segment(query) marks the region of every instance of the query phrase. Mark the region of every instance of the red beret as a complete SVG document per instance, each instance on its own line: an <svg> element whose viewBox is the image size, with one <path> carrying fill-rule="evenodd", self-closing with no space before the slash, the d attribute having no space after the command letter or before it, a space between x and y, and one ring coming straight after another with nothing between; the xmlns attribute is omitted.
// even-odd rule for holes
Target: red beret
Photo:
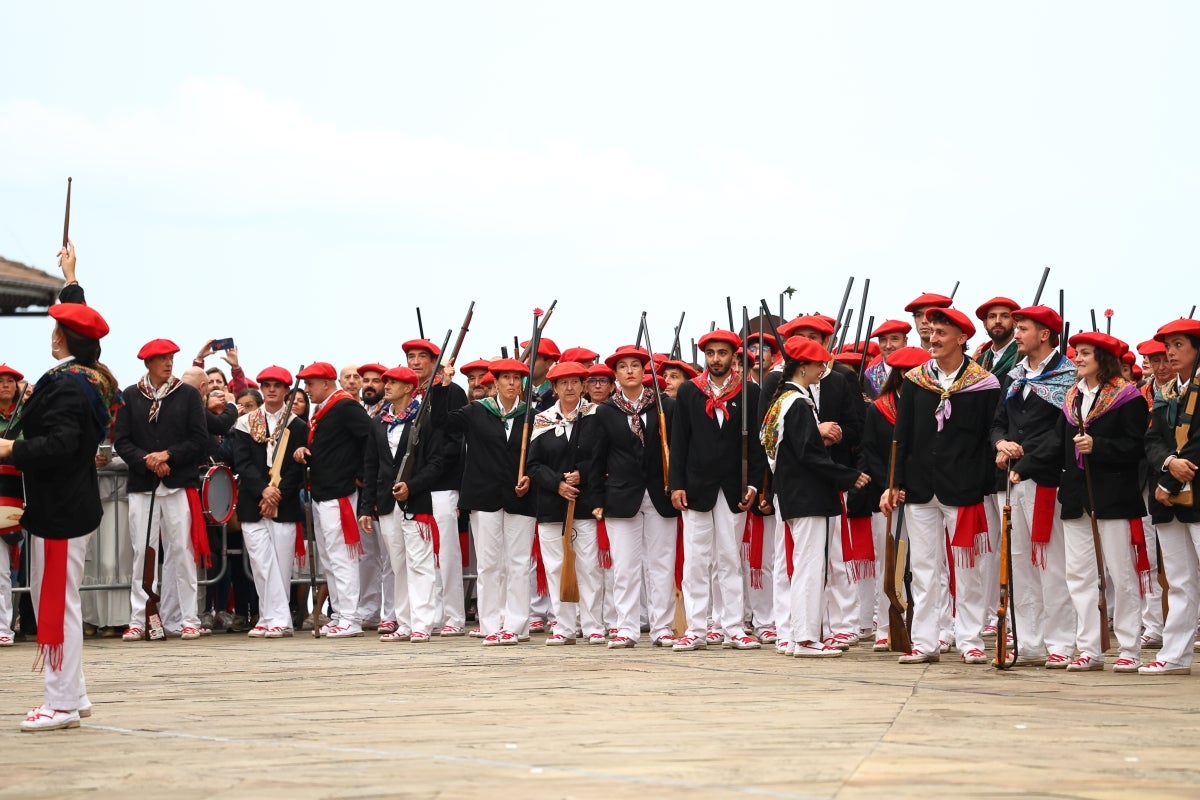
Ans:
<svg viewBox="0 0 1200 800"><path fill-rule="evenodd" d="M627 358L638 358L644 366L648 365L650 358L645 349L631 345L619 346L616 351L605 359L604 363L610 369L615 369L616 364L621 360Z"/></svg>
<svg viewBox="0 0 1200 800"><path fill-rule="evenodd" d="M840 363L856 368L857 368L862 358L861 354L854 352L843 352L834 356L834 359Z"/></svg>
<svg viewBox="0 0 1200 800"><path fill-rule="evenodd" d="M660 376L656 376L653 374L648 372L644 374L642 381L643 386L652 386L651 381L656 380L660 391L664 391L667 387L665 380Z"/></svg>
<svg viewBox="0 0 1200 800"><path fill-rule="evenodd" d="M398 366L393 368L382 371L382 377L386 380L393 380L408 383L415 387L419 385L419 376L411 369L405 366Z"/></svg>
<svg viewBox="0 0 1200 800"><path fill-rule="evenodd" d="M905 335L911 332L912 327L909 323L898 320L886 320L869 334L870 338L874 338L897 333Z"/></svg>
<svg viewBox="0 0 1200 800"><path fill-rule="evenodd" d="M766 333L756 332L751 332L746 338L746 344L761 340L761 343L769 347L774 351L778 351L778 344L775 336Z"/></svg>
<svg viewBox="0 0 1200 800"><path fill-rule="evenodd" d="M575 361L561 361L550 368L547 373L547 378L551 381L556 381L565 378L580 378L581 380L587 377L588 373L588 368Z"/></svg>
<svg viewBox="0 0 1200 800"><path fill-rule="evenodd" d="M1142 355L1148 357L1154 355L1165 355L1166 351L1165 345L1161 342L1152 339L1141 343L1137 345L1137 351Z"/></svg>
<svg viewBox="0 0 1200 800"><path fill-rule="evenodd" d="M834 334L834 326L823 317L814 315L797 317L782 325L778 329L780 336L789 337L803 329L816 331L825 337Z"/></svg>
<svg viewBox="0 0 1200 800"><path fill-rule="evenodd" d="M523 362L510 358L503 358L491 361L489 367L490 372L494 375L499 375L506 372L514 372L524 376L528 376L530 372L529 367Z"/></svg>
<svg viewBox="0 0 1200 800"><path fill-rule="evenodd" d="M300 370L298 377L303 380L316 379L336 380L339 374L332 364L325 362L315 362Z"/></svg>
<svg viewBox="0 0 1200 800"><path fill-rule="evenodd" d="M269 380L278 382L290 386L293 380L291 373L283 367L272 365L262 370L256 377L256 381L260 383Z"/></svg>
<svg viewBox="0 0 1200 800"><path fill-rule="evenodd" d="M1189 319L1178 319L1160 327L1153 338L1157 341L1164 342L1167 337L1173 335L1182 335L1200 338L1200 321Z"/></svg>
<svg viewBox="0 0 1200 800"><path fill-rule="evenodd" d="M387 367L378 363L367 363L357 368L357 372L360 376L364 376L366 372L371 371L376 372L382 375L387 372Z"/></svg>
<svg viewBox="0 0 1200 800"><path fill-rule="evenodd" d="M1070 337L1068 341L1069 345L1076 348L1082 345L1090 345L1105 350L1118 359L1122 359L1127 354L1133 360L1133 353L1129 352L1126 344L1112 336L1101 332L1080 332Z"/></svg>
<svg viewBox="0 0 1200 800"><path fill-rule="evenodd" d="M599 354L584 347L572 347L562 352L560 360L577 362L581 364L594 361L599 357Z"/></svg>
<svg viewBox="0 0 1200 800"><path fill-rule="evenodd" d="M544 358L555 360L559 360L561 356L561 352L553 340L544 337L539 339L538 348L538 355ZM520 343L520 347L524 348L529 345L529 341L527 340Z"/></svg>
<svg viewBox="0 0 1200 800"><path fill-rule="evenodd" d="M435 358L441 353L440 348L432 342L426 339L413 339L403 343L402 347L402 351L407 353L413 350L426 350Z"/></svg>
<svg viewBox="0 0 1200 800"><path fill-rule="evenodd" d="M855 353L859 353L863 352L864 346L864 342L857 342L852 344L844 345L840 348L840 352ZM875 356L879 355L881 351L879 347L875 342L868 340L865 344L868 356Z"/></svg>
<svg viewBox="0 0 1200 800"><path fill-rule="evenodd" d="M59 303L49 308L49 315L65 327L87 338L98 340L108 334L110 329L103 317L95 310L85 304L77 303Z"/></svg>
<svg viewBox="0 0 1200 800"><path fill-rule="evenodd" d="M1135 354L1131 351L1125 350L1122 354L1120 358L1121 361L1126 364L1133 365L1136 363L1136 358Z"/></svg>
<svg viewBox="0 0 1200 800"><path fill-rule="evenodd" d="M699 373L692 365L680 360L669 360L658 365L657 370L660 375L668 368L678 369L689 379L697 377Z"/></svg>
<svg viewBox="0 0 1200 800"><path fill-rule="evenodd" d="M463 366L460 370L464 375L474 371L488 371L490 367L490 362L483 359L477 359L477 360L469 362Z"/></svg>
<svg viewBox="0 0 1200 800"><path fill-rule="evenodd" d="M1140 366L1136 364L1132 364L1131 370L1133 377L1135 381L1140 381L1144 373Z"/></svg>
<svg viewBox="0 0 1200 800"><path fill-rule="evenodd" d="M730 344L731 349L736 350L741 344L741 338L734 332L722 329L716 329L705 334L698 340L698 346L702 352L708 344L714 342Z"/></svg>
<svg viewBox="0 0 1200 800"><path fill-rule="evenodd" d="M604 364L596 364L588 368L587 373L589 377L605 377L611 380L615 378L615 374L611 368Z"/></svg>
<svg viewBox="0 0 1200 800"><path fill-rule="evenodd" d="M137 355L137 359L146 360L156 356L173 354L180 351L179 346L167 339L154 339L142 346Z"/></svg>
<svg viewBox="0 0 1200 800"><path fill-rule="evenodd" d="M784 345L784 352L789 360L809 362L826 363L831 359L830 353L819 344L809 339L801 337L796 337L787 340Z"/></svg>
<svg viewBox="0 0 1200 800"><path fill-rule="evenodd" d="M1008 308L1010 312L1014 312L1021 308L1019 304L1008 297L998 296L986 301L977 308L975 313L977 318L985 322L987 317L988 311L995 306L1002 306Z"/></svg>
<svg viewBox="0 0 1200 800"><path fill-rule="evenodd" d="M921 348L913 346L906 346L893 352L886 360L889 367L906 371L929 361L931 357L929 353Z"/></svg>
<svg viewBox="0 0 1200 800"><path fill-rule="evenodd" d="M490 385L495 383L495 378L492 373L488 372L481 376L479 381L480 385Z"/></svg>
<svg viewBox="0 0 1200 800"><path fill-rule="evenodd" d="M951 306L953 301L950 297L935 293L924 293L916 298L907 305L904 310L910 313L914 313L919 309L932 307L937 308L947 308Z"/></svg>
<svg viewBox="0 0 1200 800"><path fill-rule="evenodd" d="M1043 305L1020 308L1012 312L1012 316L1015 320L1028 319L1053 331L1062 333L1063 327L1063 321L1061 317L1055 310Z"/></svg>
<svg viewBox="0 0 1200 800"><path fill-rule="evenodd" d="M10 376L19 381L23 380L24 375L14 368L6 364L0 364L0 376Z"/></svg>
<svg viewBox="0 0 1200 800"><path fill-rule="evenodd" d="M936 321L939 316L943 317L969 337L974 335L976 329L974 325L967 316L957 309L946 307L944 308L940 307L931 310L930 315L926 317L932 321Z"/></svg>

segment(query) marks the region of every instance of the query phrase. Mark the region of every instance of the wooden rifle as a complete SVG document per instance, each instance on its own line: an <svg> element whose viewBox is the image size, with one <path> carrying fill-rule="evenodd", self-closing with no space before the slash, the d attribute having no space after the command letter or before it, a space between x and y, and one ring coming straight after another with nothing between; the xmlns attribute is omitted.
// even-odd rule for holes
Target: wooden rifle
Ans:
<svg viewBox="0 0 1200 800"><path fill-rule="evenodd" d="M473 317L473 312L475 301L472 300L470 304L451 353L448 363L452 367L456 364L456 360L460 352Z"/></svg>
<svg viewBox="0 0 1200 800"><path fill-rule="evenodd" d="M415 465L415 452L419 443L421 432L432 406L432 392L436 380L440 373L442 360L452 332L448 329L430 374L429 385L419 406L415 418L410 422L411 427L408 433L406 447L398 468L394 485L410 482Z"/></svg>
<svg viewBox="0 0 1200 800"><path fill-rule="evenodd" d="M686 311L681 313L679 322L675 329L675 333L673 342L669 357L675 360L681 360L681 345L680 338Z"/></svg>
<svg viewBox="0 0 1200 800"><path fill-rule="evenodd" d="M572 498L568 500L563 522L562 538L563 560L560 575L560 583L559 598L561 602L578 603L580 599L576 568L576 556L573 543L575 509L577 498ZM568 457L574 455L573 439L578 433L578 428L572 428L572 437L568 437L567 446ZM568 464L567 472L575 471L578 466L574 464ZM573 456L570 461L574 461Z"/></svg>
<svg viewBox="0 0 1200 800"><path fill-rule="evenodd" d="M846 312L846 308L854 280L852 275L848 279L841 302L838 309L838 312L835 318L838 322L834 324L840 324L844 313ZM782 341L778 343L782 348ZM764 309L768 310L763 302ZM839 332L835 328L835 333Z"/></svg>
<svg viewBox="0 0 1200 800"><path fill-rule="evenodd" d="M889 624L888 645L891 652L908 653L912 648L911 639L905 616L906 609L897 584L897 536L893 532L893 521L894 511L885 515L885 559L884 592L889 604ZM894 438L891 444L887 493L890 501L895 489L895 474L898 443Z"/></svg>
<svg viewBox="0 0 1200 800"><path fill-rule="evenodd" d="M662 396L653 362L653 350L651 345L645 310L641 317L641 330L645 335L647 350L650 354L649 360L651 373L651 384L656 403L659 427L664 488L664 492L668 491L669 455L669 448L664 406Z"/></svg>
<svg viewBox="0 0 1200 800"><path fill-rule="evenodd" d="M747 388L750 382L748 343L743 337L742 350L742 367L741 374L742 388L740 444L741 449L740 460L741 498L745 499L748 489L748 452L749 430L749 401ZM743 305L743 328L744 336L749 330L749 321L747 308Z"/></svg>
<svg viewBox="0 0 1200 800"><path fill-rule="evenodd" d="M1086 487L1089 505L1089 515L1092 533L1095 559L1098 572L1098 604L1100 629L1100 641L1101 655L1110 648L1110 639L1108 627L1108 614L1106 596L1106 587L1103 554L1097 520L1092 478L1088 455L1083 455L1083 461ZM1086 435L1086 429L1081 428Z"/></svg>
<svg viewBox="0 0 1200 800"><path fill-rule="evenodd" d="M1011 483L1006 473L1005 478L1005 502L1002 513L999 561L999 597L997 609L996 657L993 666L998 669L1005 670L1011 667L1008 650L1009 618L1009 607L1012 603L1011 566L1011 530L1012 526ZM1017 641L1015 625L1013 625L1013 652L1016 652ZM1015 608L1013 614L1015 622Z"/></svg>
<svg viewBox="0 0 1200 800"><path fill-rule="evenodd" d="M1200 352L1198 352L1196 359L1193 363L1191 373L1185 387L1183 396L1179 398L1179 405L1184 411L1179 415L1174 431L1175 435L1176 451L1181 451L1188 441L1195 414L1198 394L1200 390L1200 379L1195 375L1200 368ZM1189 508L1194 505L1194 495L1192 483L1188 482L1179 491L1169 496L1172 504Z"/></svg>
<svg viewBox="0 0 1200 800"><path fill-rule="evenodd" d="M537 339L540 343L541 334L554 311L558 301L555 299L544 313L539 324L537 324ZM517 342L516 337L514 337L514 353L520 351L519 361L526 361L529 357L530 352L536 353L536 349L530 349L535 347L532 338L527 346L522 350ZM533 360L529 363L532 377Z"/></svg>
<svg viewBox="0 0 1200 800"><path fill-rule="evenodd" d="M146 534L141 585L147 596L146 605L147 637L151 640L166 640L165 632L161 619L159 608L160 595L155 590L155 579L158 559L156 550L151 546L151 534L153 526L155 499L159 482L157 478L151 491Z"/></svg>
<svg viewBox="0 0 1200 800"><path fill-rule="evenodd" d="M299 371L303 371L303 364L297 374L294 385L286 397L284 415L276 434L278 437L269 473L268 485L277 489L281 482L285 457L290 439L290 432L289 425L293 418L293 412L295 398L300 389ZM263 516L272 519L276 518L278 514L278 506L270 513Z"/></svg>
<svg viewBox="0 0 1200 800"><path fill-rule="evenodd" d="M69 227L71 199L72 177L68 177L68 184L64 220L62 248L66 248L69 243Z"/></svg>
<svg viewBox="0 0 1200 800"><path fill-rule="evenodd" d="M529 356L530 373L527 380L525 395L525 409L520 452L518 474L518 485L524 479L527 455L532 423L534 417L536 413L534 404L535 390L533 375L533 367L540 342L541 327L539 323L541 309L534 309L533 330L527 351Z"/></svg>

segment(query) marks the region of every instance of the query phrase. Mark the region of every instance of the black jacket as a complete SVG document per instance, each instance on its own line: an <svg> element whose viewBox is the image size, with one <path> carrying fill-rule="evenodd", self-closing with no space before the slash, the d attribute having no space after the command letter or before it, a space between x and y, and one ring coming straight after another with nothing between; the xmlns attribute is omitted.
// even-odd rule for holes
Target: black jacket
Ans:
<svg viewBox="0 0 1200 800"><path fill-rule="evenodd" d="M466 446L459 500L459 508L466 510L492 512L501 510L524 516L534 516L536 512L535 499L536 485L523 497L518 497L515 490L519 468L523 426L523 416L518 416L510 420L510 429L506 430L506 423L486 408L481 401L475 401L448 413L446 420L446 430L462 434Z"/></svg>
<svg viewBox="0 0 1200 800"><path fill-rule="evenodd" d="M754 409L758 408L759 387L752 383L745 384L742 391L728 401L725 423L720 426L715 417L710 418L706 411L707 396L691 381L685 381L678 390L671 434L669 488L686 490L689 510L711 511L723 490L729 509L736 513L740 511L737 506L741 499L741 411L743 402L749 403L751 425L747 443L748 483L754 487L766 464L765 455L756 433L761 426L754 421Z"/></svg>
<svg viewBox="0 0 1200 800"><path fill-rule="evenodd" d="M150 400L144 396L135 383L124 390L125 405L118 415L113 447L129 467L128 492L151 492L159 481L145 466L144 459L149 453L168 450L170 473L160 482L168 488L198 487L200 478L198 465L207 458L209 441L202 398L197 390L188 384L181 384L162 400L156 422L149 421Z"/></svg>
<svg viewBox="0 0 1200 800"><path fill-rule="evenodd" d="M583 516L589 517L593 508L597 507L597 494L592 490L588 480L592 473L590 453L580 444L585 441L585 431L593 422L594 412L587 415L579 417L573 425L570 437L549 429L530 442L528 458L528 471L537 489L537 517L540 522L564 522L567 505L567 500L558 494L558 487L565 473L578 470L580 474L579 496L576 501L575 518ZM595 437L588 437L589 446Z"/></svg>
<svg viewBox="0 0 1200 800"><path fill-rule="evenodd" d="M811 404L803 394L791 404L784 418L784 436L778 447L774 476L776 501L781 517L786 520L804 517L825 517L839 515L842 509L839 492L851 488L860 473L857 469L839 464L833 460L821 437Z"/></svg>
<svg viewBox="0 0 1200 800"><path fill-rule="evenodd" d="M1156 404L1151 416L1150 425L1145 434L1144 445L1147 462L1150 513L1155 524L1176 520L1187 523L1200 522L1200 503L1189 508L1182 506L1165 506L1154 499L1154 491L1159 484L1170 493L1178 492L1183 486L1170 473L1162 470L1162 466L1168 456L1175 455L1200 464L1200 420L1194 420L1183 448L1177 448L1175 431L1178 417L1183 411L1178 397L1166 403Z"/></svg>
<svg viewBox="0 0 1200 800"><path fill-rule="evenodd" d="M331 407L316 423L309 448L312 454L309 459L311 492L314 501L324 501L346 497L354 493L362 478L363 452L367 442L371 420L364 408L355 400L342 400Z"/></svg>
<svg viewBox="0 0 1200 800"><path fill-rule="evenodd" d="M861 489L851 489L847 496L848 517L866 517L878 511L879 501L887 485L894 427L873 403L866 404L862 443L858 453L857 469L868 474L872 481Z"/></svg>
<svg viewBox="0 0 1200 800"><path fill-rule="evenodd" d="M654 405L649 406L642 415L644 445L631 430L628 416L610 399L599 405L593 414L591 423L585 428L580 447L591 454L590 476L585 479L594 494L593 507L603 508L606 517L629 518L637 514L647 490L654 508L661 517L679 517L664 489L659 419ZM663 397L664 413L669 441L676 405L671 398Z"/></svg>
<svg viewBox="0 0 1200 800"><path fill-rule="evenodd" d="M442 450L441 459L441 472L435 479L432 491L459 491L462 480L463 439L460 432L446 430L445 419L450 412L463 407L468 403L465 392L457 383L433 386L428 394L431 404L427 426L439 429Z"/></svg>
<svg viewBox="0 0 1200 800"><path fill-rule="evenodd" d="M1041 486L1058 486L1061 478L1062 445L1058 428L1059 419L1063 416L1061 408L1045 401L1034 392L1030 390L1026 399L1020 391L997 405L991 426L990 441L993 448L1001 439L1021 444L1024 449L1024 456L1009 465L1009 470L1017 472L1023 479L1031 479ZM1066 356L1056 351L1048 357L1045 372L1056 368ZM1008 374L1001 378L1001 398L1004 398L1013 380Z"/></svg>
<svg viewBox="0 0 1200 800"><path fill-rule="evenodd" d="M1146 402L1139 396L1094 420L1087 430L1093 439L1093 453L1087 457L1098 519L1132 519L1142 517L1146 512L1139 475L1140 465L1144 460L1144 445L1149 413ZM1058 425L1063 454L1063 472L1059 492L1062 519L1076 519L1090 511L1084 470L1077 465L1073 440L1079 429L1068 422L1061 413Z"/></svg>
<svg viewBox="0 0 1200 800"><path fill-rule="evenodd" d="M259 505L263 492L270 480L270 468L267 462L267 442L255 442L249 433L235 428L226 440L238 481L237 518L243 522L255 522L261 520ZM293 417L288 424L288 440L283 456L279 488L281 495L276 522L302 522L305 518L300 493L304 483L305 467L294 460L293 455L298 447L307 446L308 424L301 418Z"/></svg>
<svg viewBox="0 0 1200 800"><path fill-rule="evenodd" d="M388 440L388 425L377 417L372 421L363 460L364 484L358 499L358 515L377 517L395 512L397 503L392 494L392 488L395 484L399 467L407 449L413 425L405 424L394 456ZM413 453L415 460L408 484L409 495L402 510L411 515L432 513L432 492L435 481L444 471L444 445L442 433L427 420L422 424L422 433Z"/></svg>

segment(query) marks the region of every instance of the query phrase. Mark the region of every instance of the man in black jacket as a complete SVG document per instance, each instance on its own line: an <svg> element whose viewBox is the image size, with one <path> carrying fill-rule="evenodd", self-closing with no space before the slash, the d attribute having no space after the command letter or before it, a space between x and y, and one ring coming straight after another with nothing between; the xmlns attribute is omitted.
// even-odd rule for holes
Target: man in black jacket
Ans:
<svg viewBox="0 0 1200 800"><path fill-rule="evenodd" d="M996 410L989 437L997 452L996 466L1007 471L1011 484L1012 518L1011 548L1014 594L1013 610L1018 637L1017 665L1039 663L1044 659L1047 669L1065 669L1074 657L1076 620L1066 584L1065 548L1057 490L1061 480L1062 444L1057 427L1062 417L1066 393L1077 382L1075 366L1056 349L1063 323L1057 312L1043 305L1013 311L1019 362L1002 378L1003 400Z"/></svg>
<svg viewBox="0 0 1200 800"><path fill-rule="evenodd" d="M330 599L336 616L320 631L331 638L360 636L362 632L360 605L360 582L356 561L363 553L355 509L363 456L371 421L363 407L347 392L336 385L337 371L328 362L314 362L299 373L313 404L308 443L295 451L294 459L310 466L310 486L315 539L326 573Z"/></svg>
<svg viewBox="0 0 1200 800"><path fill-rule="evenodd" d="M928 312L932 360L906 374L906 383L900 394L894 435L896 443L895 497L885 492L880 501L881 510L889 514L898 502L904 502L909 536L914 611L911 630L912 650L898 658L901 663L937 662L940 658L939 625L947 603L948 567L945 539L948 530L956 567L956 639L964 663L987 664L982 639L984 597L981 554L986 548L987 526L983 500L991 485L994 472L988 444L988 427L999 396L999 381L965 355L965 343L976 330L965 314L949 307Z"/></svg>
<svg viewBox="0 0 1200 800"><path fill-rule="evenodd" d="M200 635L197 602L197 562L206 562L209 551L207 534L199 500L199 464L204 457L209 443L202 400L197 390L172 375L174 353L180 348L167 339L154 339L142 347L138 354L147 368L146 376L124 390L125 409L118 417L113 447L129 467L128 492L130 534L134 552L133 575L142 575L148 525L152 544L157 552L160 541L163 560L161 595L175 597L181 620L181 639L197 639ZM147 595L138 579L131 586L131 619L122 639L135 642L145 637ZM155 495L151 520L151 492Z"/></svg>
<svg viewBox="0 0 1200 800"><path fill-rule="evenodd" d="M725 646L740 649L757 649L760 642L745 635L741 548L747 510L757 495L757 488L748 482L743 488L741 417L744 402L750 410L759 408L758 385L744 382L732 373L732 363L741 339L731 331L716 330L704 335L699 343L705 354L707 368L699 377L682 385L677 394L674 427L671 434L670 483L672 505L684 514L684 565L682 587L688 631L673 647L684 652L707 646L706 616L711 606L715 632ZM747 435L747 482L763 475L767 462L757 435ZM711 567L716 564L716 591L710 593ZM751 412L755 430L759 419Z"/></svg>

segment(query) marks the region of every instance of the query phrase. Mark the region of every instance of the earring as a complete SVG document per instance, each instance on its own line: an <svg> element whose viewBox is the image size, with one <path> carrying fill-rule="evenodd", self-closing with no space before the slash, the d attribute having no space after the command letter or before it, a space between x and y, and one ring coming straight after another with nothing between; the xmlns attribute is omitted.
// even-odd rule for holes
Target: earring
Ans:
<svg viewBox="0 0 1200 800"><path fill-rule="evenodd" d="M806 375L806 368L801 368L800 371L800 377L805 379Z"/></svg>

